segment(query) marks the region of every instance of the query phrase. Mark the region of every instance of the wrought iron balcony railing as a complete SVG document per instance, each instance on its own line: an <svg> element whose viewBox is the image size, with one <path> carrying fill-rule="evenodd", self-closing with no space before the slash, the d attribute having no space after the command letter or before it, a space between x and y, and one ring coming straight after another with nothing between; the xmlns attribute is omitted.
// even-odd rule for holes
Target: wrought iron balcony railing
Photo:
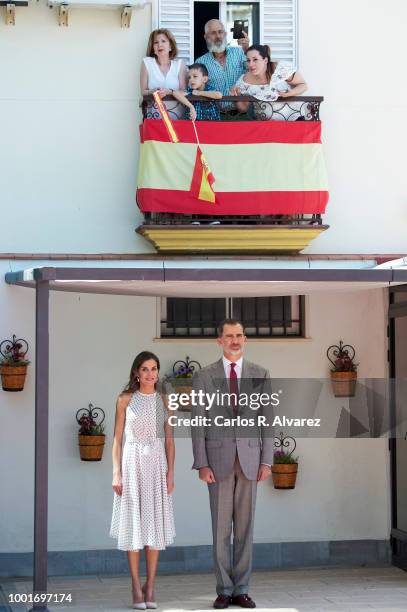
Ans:
<svg viewBox="0 0 407 612"><path fill-rule="evenodd" d="M250 216L229 215L225 215L219 218L218 223L225 227L236 226L243 226L247 225L254 226L268 226L272 225L280 227L283 226L303 227L309 225L322 225L322 218L320 214L314 214L312 215L254 215ZM215 218L204 216L172 213L148 212L144 212L144 225L178 226L183 225L206 225L214 222Z"/></svg>
<svg viewBox="0 0 407 612"><path fill-rule="evenodd" d="M215 104L221 115L222 120L235 121L246 121L255 120L266 121L270 120L287 121L320 121L320 104L325 99L321 96L297 96L280 99L274 102L261 101L251 96L239 96L225 96L219 100L210 100L204 97L192 96L187 97L191 101L199 101L202 105ZM186 108L172 96L166 96L164 100L170 117L175 120L184 118ZM160 118L160 114L154 105L152 94L144 97L141 103L143 118ZM247 112L240 111L236 105L240 102L248 103Z"/></svg>

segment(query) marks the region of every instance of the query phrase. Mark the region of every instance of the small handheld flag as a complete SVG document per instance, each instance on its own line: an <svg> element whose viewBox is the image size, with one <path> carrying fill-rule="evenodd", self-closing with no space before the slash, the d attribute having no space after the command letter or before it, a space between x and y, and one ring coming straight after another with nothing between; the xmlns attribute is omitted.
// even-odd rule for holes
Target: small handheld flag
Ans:
<svg viewBox="0 0 407 612"><path fill-rule="evenodd" d="M153 97L160 113L162 117L165 126L166 126L171 142L175 143L179 142L179 139L172 122L169 116L166 108L164 104L158 91L153 92Z"/></svg>
<svg viewBox="0 0 407 612"><path fill-rule="evenodd" d="M213 186L215 179L213 174L205 158L201 149L195 124L193 121L193 125L198 145L192 179L190 189L191 194L198 199L213 203L216 203L216 195Z"/></svg>
<svg viewBox="0 0 407 612"><path fill-rule="evenodd" d="M192 195L198 199L210 202L215 203L216 199L215 193L212 187L215 179L201 150L200 146L198 146L190 190Z"/></svg>

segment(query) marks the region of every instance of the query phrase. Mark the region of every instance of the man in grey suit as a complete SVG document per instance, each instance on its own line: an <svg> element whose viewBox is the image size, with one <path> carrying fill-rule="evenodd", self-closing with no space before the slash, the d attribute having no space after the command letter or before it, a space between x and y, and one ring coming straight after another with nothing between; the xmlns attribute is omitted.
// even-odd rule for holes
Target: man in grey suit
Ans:
<svg viewBox="0 0 407 612"><path fill-rule="evenodd" d="M252 565L253 529L257 484L271 475L274 435L270 417L271 405L251 407L242 397L258 398L260 393L271 395L270 375L265 368L243 359L243 351L246 340L243 325L235 319L226 319L219 325L217 342L223 348L223 355L220 360L198 371L194 376L193 388L204 399L192 408L192 417L197 416L200 422L207 416L205 424L191 428L194 459L193 469L199 470L199 478L208 484L212 522L214 563L217 597L213 605L216 609L226 608L231 604L247 608L255 608L256 604L247 593ZM233 554L230 549L233 526ZM215 400L207 399L214 394Z"/></svg>

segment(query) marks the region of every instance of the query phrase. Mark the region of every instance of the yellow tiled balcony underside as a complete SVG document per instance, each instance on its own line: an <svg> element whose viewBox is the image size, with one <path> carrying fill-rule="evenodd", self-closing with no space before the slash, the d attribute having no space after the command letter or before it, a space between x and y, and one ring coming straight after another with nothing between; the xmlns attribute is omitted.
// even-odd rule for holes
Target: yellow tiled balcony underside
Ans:
<svg viewBox="0 0 407 612"><path fill-rule="evenodd" d="M327 225L293 226L260 225L254 226L248 225L222 226L186 225L182 226L158 225L141 225L136 231L154 245L158 253L203 253L207 254L216 253L244 253L249 254L298 253L307 247L315 238L330 226Z"/></svg>

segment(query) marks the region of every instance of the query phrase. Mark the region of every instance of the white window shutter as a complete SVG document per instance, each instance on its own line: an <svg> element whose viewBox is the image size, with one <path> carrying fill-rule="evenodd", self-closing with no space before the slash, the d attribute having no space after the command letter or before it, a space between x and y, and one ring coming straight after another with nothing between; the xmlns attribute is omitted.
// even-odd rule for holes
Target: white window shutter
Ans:
<svg viewBox="0 0 407 612"><path fill-rule="evenodd" d="M191 5L190 0L159 0L159 27L169 29L176 39L178 48L178 56L185 60L186 64L190 62L191 50L191 29L193 33L193 23L191 11Z"/></svg>
<svg viewBox="0 0 407 612"><path fill-rule="evenodd" d="M287 61L298 67L297 21L298 9L298 0L263 0L263 42L272 46L272 58L274 61L283 60Z"/></svg>

